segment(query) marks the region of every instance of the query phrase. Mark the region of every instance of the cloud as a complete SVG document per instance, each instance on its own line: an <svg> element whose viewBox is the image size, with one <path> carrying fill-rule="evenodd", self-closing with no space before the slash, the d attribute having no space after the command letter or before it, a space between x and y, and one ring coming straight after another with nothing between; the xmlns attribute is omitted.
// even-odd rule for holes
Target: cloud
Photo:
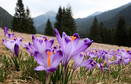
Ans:
<svg viewBox="0 0 131 84"><path fill-rule="evenodd" d="M31 12L31 15L34 17L41 14L45 14L44 13L49 11L52 10L56 12L57 12L60 5L63 7L64 5L65 7L69 4L70 4L72 8L73 16L76 18L81 17L85 17L97 11L105 11L113 9L125 4L128 4L126 3L131 2L130 0L23 0L23 1L25 8L28 6ZM17 0L0 0L0 6L1 6L11 14L14 15L15 11L16 4Z"/></svg>

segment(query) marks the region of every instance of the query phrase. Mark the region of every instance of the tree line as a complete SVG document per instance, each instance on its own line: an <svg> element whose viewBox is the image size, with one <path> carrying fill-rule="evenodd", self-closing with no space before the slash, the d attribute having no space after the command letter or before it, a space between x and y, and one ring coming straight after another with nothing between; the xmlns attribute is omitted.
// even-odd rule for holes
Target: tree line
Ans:
<svg viewBox="0 0 131 84"><path fill-rule="evenodd" d="M131 25L130 27L126 27L126 22L123 16L120 16L120 17L116 26L116 28L109 28L105 27L105 24L104 26L103 22L98 23L97 18L95 17L92 25L90 29L89 38L94 40L94 42L102 43L113 44L121 46L131 46Z"/></svg>
<svg viewBox="0 0 131 84"><path fill-rule="evenodd" d="M65 7L61 8L61 5L58 10L58 12L56 16L56 21L54 25L54 27L58 29L59 33L62 34L62 32L66 32L66 34L71 35L75 33L76 31L76 25L75 21L72 16L71 6L70 8L70 6L66 8ZM51 36L55 34L51 33L53 30L53 28L52 28L50 20L48 19L45 30L44 34L46 35L50 35Z"/></svg>
<svg viewBox="0 0 131 84"><path fill-rule="evenodd" d="M24 8L24 4L23 4L22 0L18 0L16 4L15 13L13 17L12 25L11 29L14 31L25 33L35 34L36 33L36 29L33 24L34 24L34 23L30 15L30 11L28 7L27 8L27 9ZM61 35L63 31L64 32L65 32L69 35L71 35L76 32L75 20L73 19L72 14L71 8L69 5L66 9L65 7L61 8L61 5L58 10L58 12L56 16L56 21L54 27L57 28ZM45 30L44 34L50 36L54 36L54 29L51 24L50 20L48 19Z"/></svg>
<svg viewBox="0 0 131 84"><path fill-rule="evenodd" d="M118 24L117 22L116 28L107 28L103 23L103 22L98 23L97 18L95 17L92 25L90 29L90 31L89 35L86 35L91 39L95 41L93 42L103 43L120 45L125 46L131 46L131 25L130 27L126 27L126 22L123 16L122 15L119 19ZM22 0L18 0L18 1L16 5L15 12L12 23L12 30L15 31L26 33L35 34L36 32L36 30L34 26L33 25L34 23L30 15L30 11L28 7L27 7L26 11L24 8L24 4L23 6ZM56 27L62 36L62 32L65 32L66 34L71 35L75 33L76 31L76 24L74 18L72 16L71 6L67 6L67 8L63 7L63 8L60 6L57 13L56 17L56 21L54 25L55 29ZM54 29L51 24L50 20L48 18L44 34L50 36L54 36Z"/></svg>

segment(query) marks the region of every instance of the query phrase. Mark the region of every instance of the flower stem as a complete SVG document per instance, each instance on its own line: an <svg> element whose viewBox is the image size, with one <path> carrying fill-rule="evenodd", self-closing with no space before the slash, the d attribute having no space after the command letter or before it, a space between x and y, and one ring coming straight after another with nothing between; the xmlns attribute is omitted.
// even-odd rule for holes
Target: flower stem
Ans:
<svg viewBox="0 0 131 84"><path fill-rule="evenodd" d="M16 57L14 57L14 54L12 58L14 65L15 63L15 67L17 71L20 71L19 65Z"/></svg>
<svg viewBox="0 0 131 84"><path fill-rule="evenodd" d="M67 71L67 66L65 66L64 71L64 79L63 84L65 84L66 73Z"/></svg>
<svg viewBox="0 0 131 84"><path fill-rule="evenodd" d="M46 80L46 84L49 84L49 79L48 81L49 76L49 72L47 72Z"/></svg>
<svg viewBox="0 0 131 84"><path fill-rule="evenodd" d="M71 81L71 84L72 84L72 76L75 70L73 68L73 70L70 77Z"/></svg>

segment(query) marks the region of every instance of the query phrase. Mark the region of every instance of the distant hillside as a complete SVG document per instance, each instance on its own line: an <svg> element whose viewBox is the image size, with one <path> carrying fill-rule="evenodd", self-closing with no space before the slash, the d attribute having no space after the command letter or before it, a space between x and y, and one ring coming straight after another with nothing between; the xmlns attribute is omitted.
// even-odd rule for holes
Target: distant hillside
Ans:
<svg viewBox="0 0 131 84"><path fill-rule="evenodd" d="M113 17L106 21L104 21L104 24L109 27L113 27L116 26L120 16L124 16L124 17L126 21L126 25L129 26L131 25L131 5L128 6L128 7L124 9L119 12Z"/></svg>
<svg viewBox="0 0 131 84"><path fill-rule="evenodd" d="M86 33L89 33L90 26L91 26L95 16L97 17L98 22L102 22L100 21L104 22L104 24L108 27L114 27L115 26L120 15L122 15L126 17L127 16L126 20L129 25L130 22L127 21L130 21L131 19L130 20L131 16L130 14L131 14L130 8L131 2L127 4L118 8L104 12L98 15L92 16L90 16L85 18L79 19L81 18L77 19L76 20L78 34L79 32L81 36L84 36L88 34Z"/></svg>
<svg viewBox="0 0 131 84"><path fill-rule="evenodd" d="M46 21L45 23L37 27L37 33L42 34L44 34L44 32L46 25ZM53 28L54 26L54 22L51 22L52 26Z"/></svg>
<svg viewBox="0 0 131 84"><path fill-rule="evenodd" d="M76 22L77 31L80 35L85 37L86 36L88 35L89 31L95 16L97 17L98 22L102 22L101 21L105 24L105 26L110 28L111 27L115 27L119 18L121 15L124 16L126 21L127 25L131 25L131 2L115 9L103 12L96 12L87 17L83 18L79 18L75 20ZM34 22L34 26L36 27L37 33L41 33L43 34L46 24L48 17L52 23L52 26L54 26L55 21L56 13L52 11L50 11L46 13L37 17L33 18Z"/></svg>
<svg viewBox="0 0 131 84"><path fill-rule="evenodd" d="M5 26L10 28L11 26L11 22L13 17L4 9L1 7L0 8L0 27L4 27Z"/></svg>
<svg viewBox="0 0 131 84"><path fill-rule="evenodd" d="M40 28L40 26L46 23L48 19L49 18L51 22L54 22L55 20L56 13L54 11L50 11L46 13L41 15L34 18L33 17L34 25L36 28L36 29Z"/></svg>

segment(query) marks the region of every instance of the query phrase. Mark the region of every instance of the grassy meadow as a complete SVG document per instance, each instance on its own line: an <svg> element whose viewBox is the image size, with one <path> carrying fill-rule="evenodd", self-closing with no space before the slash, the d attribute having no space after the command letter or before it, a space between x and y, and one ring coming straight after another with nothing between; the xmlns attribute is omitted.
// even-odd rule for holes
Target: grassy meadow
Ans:
<svg viewBox="0 0 131 84"><path fill-rule="evenodd" d="M19 57L18 56L19 61L20 71L16 71L14 64L11 59L12 54L10 50L5 47L2 42L2 40L4 37L4 33L3 29L0 28L0 84L41 84L46 80L44 76L45 72L46 71L35 71L34 68L38 65L34 58L28 53L26 49L21 46L20 48ZM109 71L103 72L96 66L95 67L93 70L90 70L86 72L85 71L86 68L85 67L81 67L77 68L74 73L71 80L70 78L68 84L115 84L130 84L131 82L131 63L128 63L126 66L122 65L122 67L121 71L118 72L118 66L113 64L109 66ZM127 49L131 50L131 47L129 47L119 46L106 44L98 43L93 42L93 43L89 48L101 49L110 50L108 49L112 50L123 49ZM22 43L24 44L24 42L32 42L32 35L30 34L26 34L22 33L14 32L17 37L21 37L24 38ZM73 70L73 59L69 62L69 66L70 70ZM49 39L53 38L55 41L54 45L58 45L57 41L55 37L45 36ZM37 34L34 36L39 37L43 37L44 35ZM56 83L60 84L60 82L58 82ZM49 80L51 78L50 76ZM114 57L113 59L115 59Z"/></svg>

